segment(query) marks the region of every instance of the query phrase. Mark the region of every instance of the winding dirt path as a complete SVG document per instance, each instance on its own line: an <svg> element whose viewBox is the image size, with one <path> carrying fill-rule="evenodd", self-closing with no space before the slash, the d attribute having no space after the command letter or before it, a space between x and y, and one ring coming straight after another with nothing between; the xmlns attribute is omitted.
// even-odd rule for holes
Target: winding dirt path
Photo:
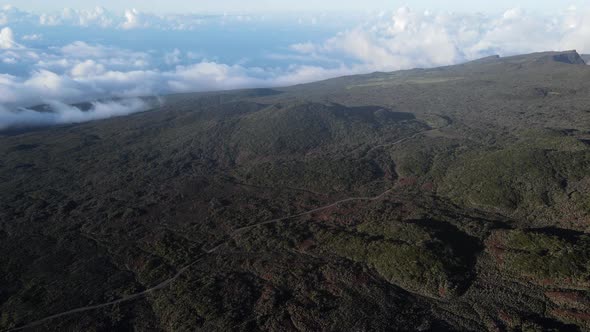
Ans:
<svg viewBox="0 0 590 332"><path fill-rule="evenodd" d="M195 264L202 260L205 256L214 253L236 236L243 234L253 229L258 227L304 216L332 208L344 203L359 201L375 201L380 200L393 190L390 189L374 197L352 197L340 200L324 206L297 214L265 221L233 230L229 235L229 239L208 250L205 250L199 258L187 265L183 267L172 277L155 286L138 293L132 294L116 300L101 304L82 307L55 314L16 328L6 330L4 332L17 331L38 326L48 321L69 315L98 309L138 299L156 291L163 289L175 281ZM426 131L420 132L408 137L400 139L394 142L384 144L375 146L368 150L365 155L377 149L389 146L394 146L415 138L428 132L438 130L447 126L439 128L434 128ZM317 194L317 193L306 190L307 192Z"/></svg>
<svg viewBox="0 0 590 332"><path fill-rule="evenodd" d="M197 259L189 264L183 267L172 277L155 286L138 293L132 294L116 300L100 304L82 307L70 310L49 316L20 327L6 330L6 332L22 330L38 326L48 321L69 315L98 309L130 301L138 299L156 291L163 289L175 281L195 264L202 260L205 256L216 252L236 236L243 234L255 228L265 225L276 223L287 220L301 217L332 208L344 203L358 201L376 201L381 199L392 191L390 189L374 197L354 197L343 199L327 205L311 210L297 214L270 220L239 228L234 230L229 234L229 238L223 242L212 248L204 251L202 255Z"/></svg>

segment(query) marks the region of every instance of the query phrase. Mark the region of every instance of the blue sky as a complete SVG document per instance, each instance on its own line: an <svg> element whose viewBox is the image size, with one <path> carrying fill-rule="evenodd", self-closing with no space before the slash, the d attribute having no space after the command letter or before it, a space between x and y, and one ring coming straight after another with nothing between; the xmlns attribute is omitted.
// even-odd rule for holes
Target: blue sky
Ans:
<svg viewBox="0 0 590 332"><path fill-rule="evenodd" d="M11 3L34 11L47 11L60 9L64 7L68 7L80 9L101 6L116 10L123 10L127 8L135 8L146 11L161 13L193 11L194 12L205 11L209 12L230 11L265 11L272 10L281 11L300 10L321 11L347 10L386 9L407 6L418 9L464 11L499 12L515 6L546 13L563 9L565 5L575 5L582 6L588 3L584 0L556 1L522 0L518 1L505 0L485 1L451 0L444 1L436 0L420 0L406 1L384 0L345 1L339 0L295 0L219 0L215 1L207 0L169 0L165 1L159 0L109 0L93 1L71 0L19 0ZM3 1L8 5L11 1Z"/></svg>
<svg viewBox="0 0 590 332"><path fill-rule="evenodd" d="M63 104L114 97L128 98L184 92L286 86L346 75L451 65L495 54L503 56L541 51L577 49L580 53L590 53L590 4L573 1L566 4L555 1L520 1L520 7L510 1L414 1L407 7L402 2L373 0L340 2L310 0L288 1L196 1L104 0L99 3L64 0L20 0L12 6L0 5L0 129L30 123L50 123L77 122L130 113L144 108L138 99L122 105L97 104L94 112L81 113ZM22 108L46 102L62 112L59 116L50 116ZM354 10L361 3L362 10Z"/></svg>

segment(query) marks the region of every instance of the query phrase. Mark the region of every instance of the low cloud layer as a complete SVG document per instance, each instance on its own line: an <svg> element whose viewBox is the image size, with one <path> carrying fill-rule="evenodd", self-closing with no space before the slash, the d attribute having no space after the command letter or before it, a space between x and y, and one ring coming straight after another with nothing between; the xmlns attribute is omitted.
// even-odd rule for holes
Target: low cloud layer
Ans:
<svg viewBox="0 0 590 332"><path fill-rule="evenodd" d="M63 123L64 112L53 115L32 113L28 111L10 112L6 111L54 100L66 103L112 97L129 97L183 92L283 86L309 82L339 76L372 72L449 65L496 54L503 56L540 51L576 49L581 53L590 53L590 10L570 7L551 16L540 16L517 8L508 10L500 15L466 14L439 12L417 12L404 8L389 12L368 15L362 24L355 24L322 41L299 40L277 52L262 53L256 64L282 60L278 66L248 65L247 61L228 63L205 57L196 52L181 49L182 45L163 50L133 50L110 45L108 38L99 44L80 41L40 49L30 46L42 39L46 45L47 37L42 27L34 33L20 34L16 27L23 22L32 22L39 26L54 25L116 29L116 36L138 29L166 30L172 41L177 30L191 29L207 20L218 20L222 26L229 20L242 20L240 27L248 27L252 21L262 21L263 17L177 15L157 16L130 10L123 13L113 13L99 7L91 10L68 10L55 14L31 14L12 7L6 7L0 11L0 66L19 68L18 74L0 74L0 105L4 110L0 119L0 127L12 123L18 123L18 118L36 117L42 123ZM252 39L270 38L270 31L262 29L242 29ZM298 21L307 24L324 24L321 16L309 16ZM96 111L80 117L91 120L97 114L105 114L97 103ZM228 48L228 52L237 52L235 48Z"/></svg>
<svg viewBox="0 0 590 332"><path fill-rule="evenodd" d="M12 5L6 5L0 8L0 25L20 24L24 23L48 27L60 26L75 27L92 27L108 29L120 29L124 30L137 29L187 30L195 30L205 25L212 24L230 24L236 22L250 22L272 20L274 15L259 14L261 15L235 13L229 14L225 13L217 14L165 14L159 15L140 11L134 8L130 8L123 11L112 11L100 6L89 9L76 9L68 8L55 12L39 13L22 10ZM299 18L303 21L316 20L315 16Z"/></svg>
<svg viewBox="0 0 590 332"><path fill-rule="evenodd" d="M4 109L0 109L0 130L12 128L19 128L32 127L79 123L127 115L148 110L154 106L149 103L137 98L118 101L100 102L93 102L88 110L83 110L78 107L69 105L55 101L48 102L43 111L23 108L15 111L11 111Z"/></svg>
<svg viewBox="0 0 590 332"><path fill-rule="evenodd" d="M502 56L543 51L576 49L581 52L590 52L590 10L579 9L571 7L553 16L547 17L531 14L521 9L511 9L498 16L488 16L481 14L466 14L415 12L405 7L397 10L391 15L382 14L381 17L362 25L343 32L321 44L305 43L292 45L292 50L305 55L316 56L349 57L370 69L379 70L391 70L448 65L497 54Z"/></svg>

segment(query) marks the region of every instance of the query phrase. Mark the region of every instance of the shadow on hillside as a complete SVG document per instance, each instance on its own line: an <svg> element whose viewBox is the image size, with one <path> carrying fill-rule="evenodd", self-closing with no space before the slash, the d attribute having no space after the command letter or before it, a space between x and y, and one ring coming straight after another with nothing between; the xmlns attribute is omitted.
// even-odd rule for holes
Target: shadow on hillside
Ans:
<svg viewBox="0 0 590 332"><path fill-rule="evenodd" d="M339 104L333 103L334 110L338 113L348 116L359 116L367 120L371 120L376 117L381 120L392 121L406 121L415 120L416 118L414 114L405 112L396 112L390 109L385 108L380 106L347 106Z"/></svg>

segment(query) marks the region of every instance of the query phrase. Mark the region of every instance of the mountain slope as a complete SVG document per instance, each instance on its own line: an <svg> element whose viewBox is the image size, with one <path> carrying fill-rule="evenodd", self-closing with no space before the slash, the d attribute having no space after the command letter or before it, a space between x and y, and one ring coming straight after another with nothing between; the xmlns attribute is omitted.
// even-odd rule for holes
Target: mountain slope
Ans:
<svg viewBox="0 0 590 332"><path fill-rule="evenodd" d="M30 330L166 330L309 330L587 330L590 326L588 281L590 214L590 100L589 67L583 66L577 53L571 51L486 59L456 66L354 76L286 88L168 96L162 108L128 117L0 135L0 328L7 331L54 315L65 314L30 326Z"/></svg>

